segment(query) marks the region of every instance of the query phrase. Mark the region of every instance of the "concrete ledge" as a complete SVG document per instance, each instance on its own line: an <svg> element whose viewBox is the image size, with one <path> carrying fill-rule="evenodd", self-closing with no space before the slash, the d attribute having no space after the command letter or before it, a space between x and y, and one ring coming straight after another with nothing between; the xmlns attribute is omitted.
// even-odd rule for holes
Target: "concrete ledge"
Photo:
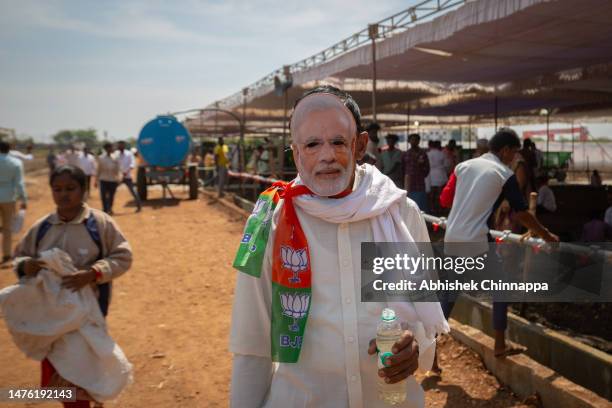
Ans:
<svg viewBox="0 0 612 408"><path fill-rule="evenodd" d="M575 340L570 337L536 323L531 322L512 313L508 313L508 321L507 338L528 348L526 354L533 359L543 365L550 368L571 381L597 393L601 396L608 399L612 398L612 356ZM492 325L492 309L490 305L467 296L461 296L454 307L452 317L462 324L466 324L480 330L489 336L493 336Z"/></svg>
<svg viewBox="0 0 612 408"><path fill-rule="evenodd" d="M249 216L252 210L253 204L246 200L242 200L250 204L250 209L247 204L238 201L239 206L235 202L235 198L239 198L238 196L231 194L226 194L224 198L219 199L216 191L204 189L200 189L203 196L216 203L223 207L231 213L231 215L239 215L246 220Z"/></svg>
<svg viewBox="0 0 612 408"><path fill-rule="evenodd" d="M585 408L589 407L602 408L610 408L610 402L594 393L572 382L550 369L538 363L525 355L520 355L499 359L494 356L494 340L479 330L451 319L451 335L459 341L469 347L481 356L486 367L504 384L508 386L518 395L523 398L538 394L544 408Z"/></svg>
<svg viewBox="0 0 612 408"><path fill-rule="evenodd" d="M233 195L232 197L234 204L246 211L250 214L252 211L254 207L254 203L237 195Z"/></svg>

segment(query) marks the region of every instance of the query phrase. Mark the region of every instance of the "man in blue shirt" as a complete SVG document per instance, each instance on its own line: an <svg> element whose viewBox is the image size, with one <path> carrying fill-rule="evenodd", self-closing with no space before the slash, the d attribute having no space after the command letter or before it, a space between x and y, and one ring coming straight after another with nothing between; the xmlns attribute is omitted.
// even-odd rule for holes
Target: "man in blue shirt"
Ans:
<svg viewBox="0 0 612 408"><path fill-rule="evenodd" d="M10 145L4 141L0 141L0 215L2 219L2 230L3 254L2 263L6 263L11 259L12 235L11 225L15 210L16 201L20 199L22 209L26 209L27 198L25 190L23 172L23 166L20 160L9 155Z"/></svg>

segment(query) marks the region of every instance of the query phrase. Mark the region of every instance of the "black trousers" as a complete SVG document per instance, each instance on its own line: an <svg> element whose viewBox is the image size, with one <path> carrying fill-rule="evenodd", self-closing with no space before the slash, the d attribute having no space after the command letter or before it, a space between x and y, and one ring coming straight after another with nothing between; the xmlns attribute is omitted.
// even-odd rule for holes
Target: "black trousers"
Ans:
<svg viewBox="0 0 612 408"><path fill-rule="evenodd" d="M142 207L141 206L141 201L139 196L135 190L135 189L132 178L125 177L122 179L122 183L125 184L133 197L135 201L138 208Z"/></svg>
<svg viewBox="0 0 612 408"><path fill-rule="evenodd" d="M100 195L103 207L103 211L109 214L112 212L112 208L116 191L118 186L118 182L108 181L100 181Z"/></svg>

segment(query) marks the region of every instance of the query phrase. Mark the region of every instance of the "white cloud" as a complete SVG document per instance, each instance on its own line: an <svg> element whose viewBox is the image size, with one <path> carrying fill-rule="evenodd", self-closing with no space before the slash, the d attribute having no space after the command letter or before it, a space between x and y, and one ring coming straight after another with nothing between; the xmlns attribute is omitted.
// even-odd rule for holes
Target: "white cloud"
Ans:
<svg viewBox="0 0 612 408"><path fill-rule="evenodd" d="M218 42L219 38L183 29L169 19L147 13L142 7L134 7L127 3L122 3L115 9L109 8L107 12L87 18L77 18L69 16L64 6L57 2L39 2L23 1L18 7L7 9L0 21L7 27L19 28L30 27L69 31L103 37L132 40L169 41L186 41L213 44Z"/></svg>

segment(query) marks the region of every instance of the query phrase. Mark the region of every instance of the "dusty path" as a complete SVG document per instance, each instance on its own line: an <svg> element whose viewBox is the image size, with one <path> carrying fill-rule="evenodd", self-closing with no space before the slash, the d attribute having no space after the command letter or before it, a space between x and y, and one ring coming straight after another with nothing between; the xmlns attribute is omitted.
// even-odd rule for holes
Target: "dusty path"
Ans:
<svg viewBox="0 0 612 408"><path fill-rule="evenodd" d="M160 199L150 201L141 213L135 215L129 194L124 186L119 189L115 205L116 219L133 247L135 258L132 269L116 282L108 321L111 334L121 346L135 367L135 381L115 403L107 403L105 407L226 407L228 403L231 357L227 347L235 273L230 266L234 251L241 235L243 221L203 199L195 201L183 200L164 206ZM426 381L428 407L524 407L485 370L476 355L450 338L445 338L442 348L442 364L445 382ZM33 386L39 382L39 363L26 359L13 344L4 324L0 319L0 387ZM29 194L31 198L25 225L30 225L37 219L54 209L44 174L27 177ZM0 288L15 282L11 269L4 267L0 272ZM99 201L95 192L90 205L100 208ZM27 406L54 407L58 404L29 404ZM185 198L186 194L179 187L177 197ZM161 192L151 192L152 198L161 197ZM0 403L0 407L23 406Z"/></svg>

